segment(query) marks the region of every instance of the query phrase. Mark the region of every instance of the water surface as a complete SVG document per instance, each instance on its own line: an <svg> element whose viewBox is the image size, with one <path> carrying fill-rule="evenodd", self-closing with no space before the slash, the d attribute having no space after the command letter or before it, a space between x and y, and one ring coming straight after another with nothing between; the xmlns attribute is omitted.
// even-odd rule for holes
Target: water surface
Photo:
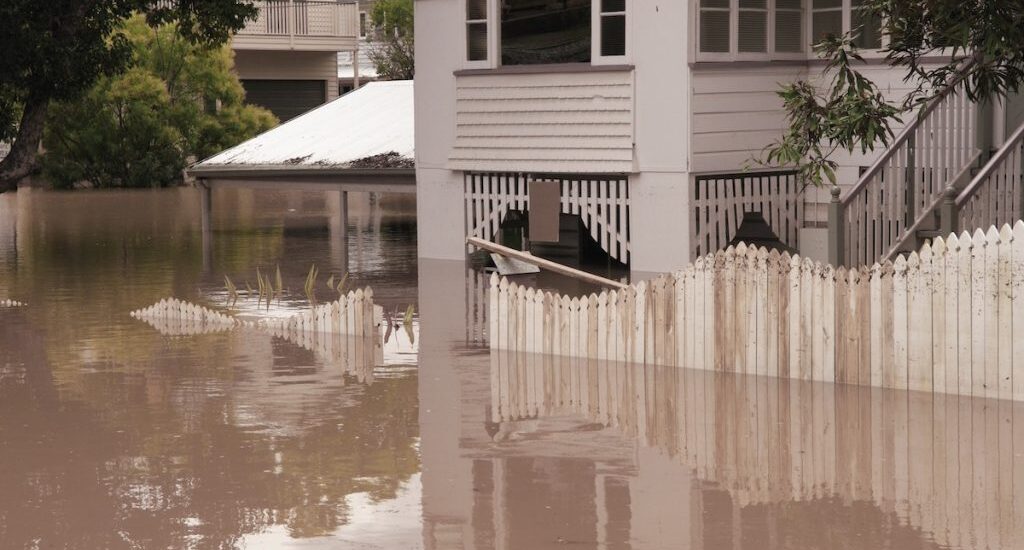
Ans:
<svg viewBox="0 0 1024 550"><path fill-rule="evenodd" d="M0 195L0 297L27 302L24 308L0 309L0 548L140 548L733 549L1024 548L1024 408L1004 402L721 375L697 371L492 354L487 351L486 276L459 262L416 260L415 201L399 196L351 194L348 227L339 228L336 193L217 191L213 235L204 251L196 192L179 190L56 194L34 191ZM400 330L386 346L385 366L360 370L341 365L318 348L245 329L186 336L164 335L127 313L172 295L214 308L225 308L224 276L243 288L260 271L280 269L290 297L273 308L280 314L302 307L301 288L312 263L326 276L348 273L352 285L373 286L377 302L391 312L417 311L412 338ZM523 281L580 294L589 288L542 276Z"/></svg>

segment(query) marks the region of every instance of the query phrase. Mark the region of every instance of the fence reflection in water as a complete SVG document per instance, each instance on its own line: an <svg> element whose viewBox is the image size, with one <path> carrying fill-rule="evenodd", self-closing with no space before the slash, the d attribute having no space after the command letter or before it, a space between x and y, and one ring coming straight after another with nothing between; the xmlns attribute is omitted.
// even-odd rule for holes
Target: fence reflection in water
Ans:
<svg viewBox="0 0 1024 550"><path fill-rule="evenodd" d="M637 438L640 443L666 453L699 478L728 492L740 507L837 499L846 504L867 503L915 529L921 530L943 547L1024 548L1024 461L1018 460L1024 447L1024 404L1011 401L775 378L491 350L492 416L502 422L574 413Z"/></svg>

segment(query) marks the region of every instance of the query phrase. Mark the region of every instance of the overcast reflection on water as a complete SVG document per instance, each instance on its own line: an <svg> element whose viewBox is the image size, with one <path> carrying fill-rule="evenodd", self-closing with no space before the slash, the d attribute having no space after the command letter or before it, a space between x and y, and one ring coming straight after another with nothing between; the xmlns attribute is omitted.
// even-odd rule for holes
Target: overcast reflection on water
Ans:
<svg viewBox="0 0 1024 550"><path fill-rule="evenodd" d="M731 549L1024 548L1024 410L1019 404L709 374L705 372L491 354L486 349L486 277L457 262L417 260L414 198L351 193L348 231L338 228L336 193L229 190L215 192L212 249L204 255L196 191L178 190L54 194L37 190L0 195L0 297L26 301L28 307L0 309L0 548L414 548L445 549L644 548ZM247 329L189 336L165 335L127 313L171 296L223 308L225 274L240 286L279 264L286 287L298 294L312 263L326 276L350 271L351 285L374 287L375 300L391 312L417 311L412 340L400 330L386 346L384 367L360 369L340 364L321 348ZM578 293L588 289L542 277L537 284Z"/></svg>

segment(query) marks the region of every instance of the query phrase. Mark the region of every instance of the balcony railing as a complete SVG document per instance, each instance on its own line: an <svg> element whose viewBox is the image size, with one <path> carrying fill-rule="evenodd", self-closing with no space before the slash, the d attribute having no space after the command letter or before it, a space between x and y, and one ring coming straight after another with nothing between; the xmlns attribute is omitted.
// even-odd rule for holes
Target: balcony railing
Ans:
<svg viewBox="0 0 1024 550"><path fill-rule="evenodd" d="M334 39L349 39L354 40L358 38L358 5L354 2L344 2L324 0L269 0L254 2L260 13L255 20L249 22L236 36L236 46L249 44L253 39L266 39L287 41L293 46L300 45L305 40L319 41Z"/></svg>

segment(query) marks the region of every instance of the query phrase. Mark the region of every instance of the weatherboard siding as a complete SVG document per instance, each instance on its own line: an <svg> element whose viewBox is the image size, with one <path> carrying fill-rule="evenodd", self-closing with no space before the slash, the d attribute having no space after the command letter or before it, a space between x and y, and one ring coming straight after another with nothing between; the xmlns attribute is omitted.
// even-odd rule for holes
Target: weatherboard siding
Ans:
<svg viewBox="0 0 1024 550"><path fill-rule="evenodd" d="M544 74L491 74L461 75L456 78L456 137L449 159L449 169L471 171L538 172L623 173L634 171L634 96L633 75L631 71L593 72Z"/></svg>

